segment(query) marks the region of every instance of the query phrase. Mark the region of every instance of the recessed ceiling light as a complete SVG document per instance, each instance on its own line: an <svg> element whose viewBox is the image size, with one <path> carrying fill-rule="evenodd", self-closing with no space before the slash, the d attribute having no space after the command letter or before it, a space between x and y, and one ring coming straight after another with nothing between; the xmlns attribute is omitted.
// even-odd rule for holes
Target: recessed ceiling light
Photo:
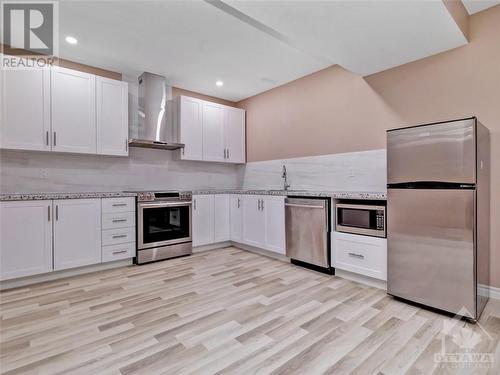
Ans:
<svg viewBox="0 0 500 375"><path fill-rule="evenodd" d="M219 80L217 82L216 80L216 84L219 88L220 87L224 85L223 81Z"/></svg>
<svg viewBox="0 0 500 375"><path fill-rule="evenodd" d="M66 38L65 39L67 43L75 45L76 43L77 45L78 40L74 37L70 36L66 36Z"/></svg>

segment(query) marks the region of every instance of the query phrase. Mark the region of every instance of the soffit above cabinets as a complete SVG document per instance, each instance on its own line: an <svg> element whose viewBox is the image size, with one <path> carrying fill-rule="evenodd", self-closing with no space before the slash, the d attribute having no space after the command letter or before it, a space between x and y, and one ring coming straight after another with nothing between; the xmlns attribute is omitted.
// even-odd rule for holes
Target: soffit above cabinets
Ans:
<svg viewBox="0 0 500 375"><path fill-rule="evenodd" d="M468 13L471 15L499 4L500 4L500 0L462 0L463 3Z"/></svg>
<svg viewBox="0 0 500 375"><path fill-rule="evenodd" d="M238 1L234 0L184 1L75 1L59 1L60 56L67 59L123 73L134 78L147 71L166 76L170 85L234 101L244 99L335 64L361 75L367 75L457 47L466 44L466 39L441 1ZM70 45L64 42L65 35L76 36L78 45ZM221 88L214 85L217 80L225 81Z"/></svg>

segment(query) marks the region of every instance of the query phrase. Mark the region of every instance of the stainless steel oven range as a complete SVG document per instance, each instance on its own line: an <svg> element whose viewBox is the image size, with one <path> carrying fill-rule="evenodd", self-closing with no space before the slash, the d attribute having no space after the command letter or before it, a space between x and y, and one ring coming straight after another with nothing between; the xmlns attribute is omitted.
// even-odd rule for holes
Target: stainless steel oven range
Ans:
<svg viewBox="0 0 500 375"><path fill-rule="evenodd" d="M190 192L184 192L164 191L162 192L139 192L137 198L137 246L136 263L141 264L191 254L192 250L192 196Z"/></svg>

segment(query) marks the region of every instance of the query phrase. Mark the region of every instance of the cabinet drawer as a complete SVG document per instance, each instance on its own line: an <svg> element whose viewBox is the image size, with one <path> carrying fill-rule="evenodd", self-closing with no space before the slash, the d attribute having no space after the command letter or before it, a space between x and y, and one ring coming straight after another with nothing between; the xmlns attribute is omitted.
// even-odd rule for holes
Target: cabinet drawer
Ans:
<svg viewBox="0 0 500 375"><path fill-rule="evenodd" d="M132 228L114 229L102 230L102 245L105 246L110 245L121 244L131 242L135 242L135 227L130 227Z"/></svg>
<svg viewBox="0 0 500 375"><path fill-rule="evenodd" d="M102 198L102 212L105 213L128 212L135 212L135 197L124 197L122 198Z"/></svg>
<svg viewBox="0 0 500 375"><path fill-rule="evenodd" d="M334 242L332 252L332 262L335 268L352 272L379 279L386 280L387 276L387 242L385 238L380 238L334 232Z"/></svg>
<svg viewBox="0 0 500 375"><path fill-rule="evenodd" d="M131 258L135 256L135 243L127 243L123 244L104 246L102 248L102 262L106 262L124 259Z"/></svg>
<svg viewBox="0 0 500 375"><path fill-rule="evenodd" d="M110 213L102 215L102 229L111 229L120 228L135 227L135 212L125 212L121 213Z"/></svg>

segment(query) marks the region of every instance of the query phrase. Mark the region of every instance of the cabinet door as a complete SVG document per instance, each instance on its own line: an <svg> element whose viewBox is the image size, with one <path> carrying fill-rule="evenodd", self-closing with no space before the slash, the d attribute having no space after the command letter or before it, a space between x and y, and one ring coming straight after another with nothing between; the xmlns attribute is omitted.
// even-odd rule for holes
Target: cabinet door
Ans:
<svg viewBox="0 0 500 375"><path fill-rule="evenodd" d="M57 67L53 67L51 73L51 102L52 124L52 150L56 151L78 153L96 153L96 123L95 100L95 76L93 75L68 69Z"/></svg>
<svg viewBox="0 0 500 375"><path fill-rule="evenodd" d="M238 242L243 242L243 232L242 234L243 226L243 205L242 196L238 195L230 195L230 237L231 241Z"/></svg>
<svg viewBox="0 0 500 375"><path fill-rule="evenodd" d="M215 103L203 102L203 111L202 115L203 129L203 160L210 161L225 161L225 151L224 117L225 111L224 106Z"/></svg>
<svg viewBox="0 0 500 375"><path fill-rule="evenodd" d="M109 79L102 77L96 77L96 94L97 126L97 153L107 155L128 156L128 86L126 82Z"/></svg>
<svg viewBox="0 0 500 375"><path fill-rule="evenodd" d="M179 134L179 142L185 144L185 146L181 151L181 160L203 160L203 143L202 139L203 134L202 125L202 101L198 99L182 96L179 98L178 109L178 121L177 125Z"/></svg>
<svg viewBox="0 0 500 375"><path fill-rule="evenodd" d="M45 151L50 149L49 137L50 133L50 69L31 69L27 70L0 70L1 85L0 90L1 115L0 138L2 148Z"/></svg>
<svg viewBox="0 0 500 375"><path fill-rule="evenodd" d="M271 251L285 255L285 220L284 197L280 196L266 196L264 199L265 227L265 239L264 248Z"/></svg>
<svg viewBox="0 0 500 375"><path fill-rule="evenodd" d="M0 202L0 279L3 280L33 275L52 271L52 201L48 200L38 201Z"/></svg>
<svg viewBox="0 0 500 375"><path fill-rule="evenodd" d="M199 246L214 243L214 195L197 195L193 197L193 221L192 225L193 241L193 246Z"/></svg>
<svg viewBox="0 0 500 375"><path fill-rule="evenodd" d="M54 200L55 211L54 232L54 269L59 270L99 263L101 262L101 203L100 199L71 199L67 200Z"/></svg>
<svg viewBox="0 0 500 375"><path fill-rule="evenodd" d="M244 110L236 108L226 107L225 126L226 148L226 161L233 163L245 163L245 112Z"/></svg>
<svg viewBox="0 0 500 375"><path fill-rule="evenodd" d="M243 208L243 243L257 247L263 247L264 243L265 230L264 213L261 207L261 203L264 197L257 195L246 195L243 200L244 205Z"/></svg>
<svg viewBox="0 0 500 375"><path fill-rule="evenodd" d="M229 195L223 194L216 194L214 197L214 227L215 225L214 232L215 242L229 241L230 237L230 214L229 199Z"/></svg>

